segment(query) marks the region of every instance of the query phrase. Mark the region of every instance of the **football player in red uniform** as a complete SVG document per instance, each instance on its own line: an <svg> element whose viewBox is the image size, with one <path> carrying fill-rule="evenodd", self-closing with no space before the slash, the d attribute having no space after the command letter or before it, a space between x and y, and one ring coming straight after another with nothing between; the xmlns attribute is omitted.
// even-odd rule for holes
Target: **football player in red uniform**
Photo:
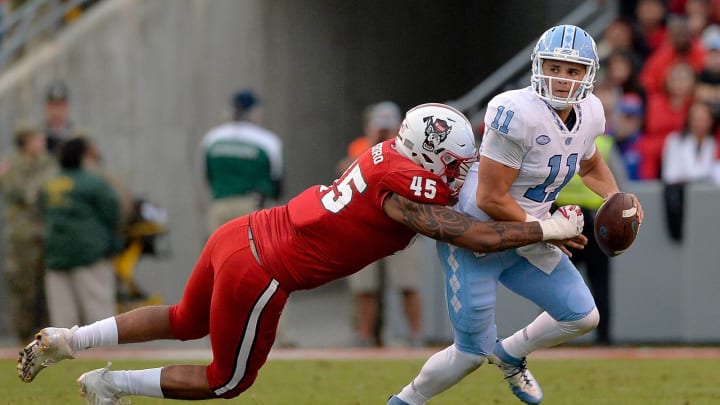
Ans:
<svg viewBox="0 0 720 405"><path fill-rule="evenodd" d="M280 315L290 293L296 290L313 288L356 272L372 262L405 248L417 233L480 252L496 251L525 245L544 240L570 240L580 248L586 241L581 234L583 219L579 209L564 210L548 220L533 222L476 222L446 206L455 199L469 167L478 158L471 126L462 113L444 104L423 104L408 111L397 137L374 146L359 157L332 185L310 187L285 205L258 211L226 223L210 237L188 281L180 302L174 305L142 307L83 327L42 329L21 352L17 367L21 380L29 382L44 368L87 348L164 339L191 340L210 336L213 358L209 365L172 365L156 369L111 371L107 367L87 372L77 379L82 391L89 403L116 404L126 395L182 399L233 398L252 385L273 344Z"/></svg>

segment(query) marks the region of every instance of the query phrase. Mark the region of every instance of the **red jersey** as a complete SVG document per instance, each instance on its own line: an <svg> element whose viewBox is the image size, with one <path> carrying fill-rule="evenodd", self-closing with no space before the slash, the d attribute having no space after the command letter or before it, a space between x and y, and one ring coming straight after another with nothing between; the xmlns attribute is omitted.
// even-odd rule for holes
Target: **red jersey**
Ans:
<svg viewBox="0 0 720 405"><path fill-rule="evenodd" d="M393 192L414 201L445 206L449 202L450 190L442 179L419 166L395 150L394 140L387 140L367 150L330 186L313 186L294 198L286 205L255 212L250 217L250 226L262 266L287 290L309 289L356 272L371 263L405 248L416 234L413 230L387 216L382 207L385 199Z"/></svg>

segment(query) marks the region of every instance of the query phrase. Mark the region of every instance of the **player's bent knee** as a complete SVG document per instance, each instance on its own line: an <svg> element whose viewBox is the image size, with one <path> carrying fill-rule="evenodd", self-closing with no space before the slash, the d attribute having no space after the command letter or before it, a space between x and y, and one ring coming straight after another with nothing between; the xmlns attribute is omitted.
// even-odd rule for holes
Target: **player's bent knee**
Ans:
<svg viewBox="0 0 720 405"><path fill-rule="evenodd" d="M177 304L170 307L169 311L170 321L170 328L175 339L183 341L194 340L202 338L209 334L209 323L206 319L200 320L196 320L192 317L180 312L179 306Z"/></svg>
<svg viewBox="0 0 720 405"><path fill-rule="evenodd" d="M580 319L573 321L560 322L565 332L571 335L578 336L585 334L591 331L596 328L599 323L600 317L599 313L597 308L593 308L593 310L584 317Z"/></svg>
<svg viewBox="0 0 720 405"><path fill-rule="evenodd" d="M577 321L579 323L578 327L582 333L586 333L591 331L597 327L599 323L600 319L599 311L594 307L593 310L585 317Z"/></svg>
<svg viewBox="0 0 720 405"><path fill-rule="evenodd" d="M453 363L457 368L461 368L466 370L469 372L474 370L481 366L485 360L486 356L484 355L460 351L454 344L451 350L450 357L449 361Z"/></svg>

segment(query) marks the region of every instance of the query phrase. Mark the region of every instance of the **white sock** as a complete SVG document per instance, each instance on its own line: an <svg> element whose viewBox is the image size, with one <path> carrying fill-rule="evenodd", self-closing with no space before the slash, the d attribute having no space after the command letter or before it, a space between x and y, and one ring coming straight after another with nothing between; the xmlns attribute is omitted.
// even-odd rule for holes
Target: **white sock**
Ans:
<svg viewBox="0 0 720 405"><path fill-rule="evenodd" d="M430 399L453 386L477 368L483 363L485 356L462 352L452 345L445 349L432 355L423 366L418 376L397 395L402 400L411 405L422 405Z"/></svg>
<svg viewBox="0 0 720 405"><path fill-rule="evenodd" d="M526 357L532 352L541 348L548 348L568 341L577 336L583 335L596 327L599 317L597 309L593 309L587 316L575 321L559 322L554 319L546 312L542 313L525 328L516 332L511 336L502 340L500 344L507 353L512 356L519 359Z"/></svg>
<svg viewBox="0 0 720 405"><path fill-rule="evenodd" d="M109 371L107 375L112 383L124 393L131 395L136 395L149 397L164 398L160 383L162 368L152 368L154 369L134 370L127 370Z"/></svg>
<svg viewBox="0 0 720 405"><path fill-rule="evenodd" d="M71 344L74 352L94 347L107 346L113 346L118 344L118 331L116 321L114 317L110 317L79 328L74 334Z"/></svg>

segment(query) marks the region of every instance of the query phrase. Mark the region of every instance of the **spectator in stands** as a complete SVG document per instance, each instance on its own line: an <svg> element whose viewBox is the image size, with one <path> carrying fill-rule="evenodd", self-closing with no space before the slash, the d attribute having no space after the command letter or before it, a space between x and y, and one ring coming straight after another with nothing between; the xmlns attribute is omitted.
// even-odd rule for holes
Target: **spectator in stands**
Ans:
<svg viewBox="0 0 720 405"><path fill-rule="evenodd" d="M684 62L691 66L695 72L700 72L704 66L705 51L699 38L693 38L690 32L687 18L682 16L672 16L668 21L668 40L659 48L653 52L647 60L640 74L640 81L648 94L662 91L666 78L671 67L680 62Z"/></svg>
<svg viewBox="0 0 720 405"><path fill-rule="evenodd" d="M96 172L100 154L98 149L87 137L74 137L63 142L57 152L61 171L44 184L41 194L41 203L45 224L45 260L47 267L45 282L51 323L71 327L76 324L92 322L116 314L116 292L115 275L110 259L123 247L120 235L121 217L118 195L102 175Z"/></svg>
<svg viewBox="0 0 720 405"><path fill-rule="evenodd" d="M602 104L606 119L606 123L605 132L611 132L614 124L612 118L616 113L622 94L621 90L606 78L606 79L599 81L594 87L593 92L600 100Z"/></svg>
<svg viewBox="0 0 720 405"><path fill-rule="evenodd" d="M688 110L693 101L693 97L696 80L695 73L692 67L686 63L680 62L671 66L665 81L665 91L650 93L648 97L645 126L645 135L641 138L639 147L641 148L643 155L641 164L640 175L642 179L658 179L659 175L662 150L665 139L669 133L681 130L685 124Z"/></svg>
<svg viewBox="0 0 720 405"><path fill-rule="evenodd" d="M647 44L647 48L650 52L654 52L665 42L666 36L665 20L666 14L666 6L664 0L638 0L635 9L635 22L634 29L640 40ZM648 57L646 53L643 57Z"/></svg>
<svg viewBox="0 0 720 405"><path fill-rule="evenodd" d="M601 39L597 44L598 50L598 55L601 61L603 61L614 51L622 49L632 49L633 43L633 33L631 24L627 19L619 18L610 23L605 29Z"/></svg>
<svg viewBox="0 0 720 405"><path fill-rule="evenodd" d="M404 250L373 263L348 278L349 286L354 298L355 314L355 333L353 345L359 347L378 346L383 345L381 303L384 297L384 286L389 291L397 291L401 292L402 306L409 332L407 343L413 347L419 347L424 345L422 325L422 302L420 291L421 271L423 267L423 250L421 244L416 241ZM401 122L401 110L395 102L385 101L368 106L364 113L364 135L355 139L348 147L347 156L338 162L337 171L339 175L363 152L379 142L394 138L400 128Z"/></svg>
<svg viewBox="0 0 720 405"><path fill-rule="evenodd" d="M703 43L706 49L706 55L704 67L698 76L694 95L696 100L705 102L709 104L716 118L720 118L720 31L713 32L703 38Z"/></svg>
<svg viewBox="0 0 720 405"><path fill-rule="evenodd" d="M641 85L639 81L640 59L630 50L616 50L611 53L606 60L605 65L606 73L605 77L615 86L620 89L621 94L626 94L633 93L641 96L644 102L646 99L646 94L645 90Z"/></svg>
<svg viewBox="0 0 720 405"><path fill-rule="evenodd" d="M695 37L700 37L702 33L711 21L710 0L686 0L682 14L687 15L689 29L692 36Z"/></svg>
<svg viewBox="0 0 720 405"><path fill-rule="evenodd" d="M395 136L400 125L401 115L399 106L390 100L368 105L363 113L363 135L356 138L348 145L346 156L339 161L336 166L336 175L342 174L350 163L351 163L363 152L379 142L391 139Z"/></svg>
<svg viewBox="0 0 720 405"><path fill-rule="evenodd" d="M716 121L708 104L703 102L695 102L691 107L683 130L671 133L665 140L662 158L662 181L667 184L697 182L714 182L720 185L720 179L713 179L717 149L714 137L716 129Z"/></svg>
<svg viewBox="0 0 720 405"><path fill-rule="evenodd" d="M74 136L74 125L70 117L69 90L67 84L61 80L56 80L49 85L47 89L44 108L45 120L45 132L47 139L47 144L48 150L52 153L56 153L60 143Z"/></svg>
<svg viewBox="0 0 720 405"><path fill-rule="evenodd" d="M233 119L210 130L204 137L201 143L201 171L210 191L212 200L207 211L207 236L213 233L219 226L232 219L252 212L270 204L269 200L277 201L280 195L283 177L283 164L282 141L275 133L261 126L263 119L263 112L260 100L253 90L241 89L232 96Z"/></svg>
<svg viewBox="0 0 720 405"><path fill-rule="evenodd" d="M628 180L634 181L641 180L640 173L640 167L642 156L638 146L638 142L643 136L642 130L644 121L644 109L642 99L639 95L630 93L623 96L619 103L617 112L612 116L607 116L609 120L613 121L609 134L613 136L615 140L615 144L625 165Z"/></svg>
<svg viewBox="0 0 720 405"><path fill-rule="evenodd" d="M16 148L15 152L0 163L0 187L3 196L4 278L8 292L8 310L16 335L20 342L33 336L34 332L48 320L44 283L45 266L44 261L44 227L41 213L38 207L38 199L41 185L54 174L56 166L55 161L47 152L44 133L38 128L22 126L15 131L14 138Z"/></svg>
<svg viewBox="0 0 720 405"><path fill-rule="evenodd" d="M701 0L702 2L707 4L709 15L709 24L716 24L720 23L720 0ZM687 0L668 0L668 12L672 14L681 14L686 13L686 8L689 1Z"/></svg>
<svg viewBox="0 0 720 405"><path fill-rule="evenodd" d="M691 107L685 127L680 131L674 132L667 137L663 148L662 165L663 198L667 230L671 239L680 243L683 239L685 205L685 192L686 184L697 182L709 182L720 184L719 168L716 157L717 147L713 137L716 127L716 122L709 106L702 102L696 102Z"/></svg>
<svg viewBox="0 0 720 405"><path fill-rule="evenodd" d="M603 33L603 37L600 43L598 43L598 54L600 58L602 66L605 66L605 62L609 55L615 52L620 51L631 52L639 60L644 59L650 52L648 45L636 32L633 27L632 23L628 18L620 17L610 23Z"/></svg>

